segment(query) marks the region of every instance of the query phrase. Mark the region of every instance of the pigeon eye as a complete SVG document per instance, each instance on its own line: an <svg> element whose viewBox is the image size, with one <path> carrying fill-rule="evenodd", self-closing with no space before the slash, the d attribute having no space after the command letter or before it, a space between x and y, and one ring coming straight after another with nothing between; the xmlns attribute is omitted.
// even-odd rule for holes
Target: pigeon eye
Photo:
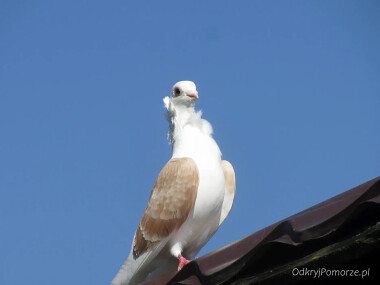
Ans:
<svg viewBox="0 0 380 285"><path fill-rule="evenodd" d="M179 96L181 92L180 93L180 89L176 87L175 89L174 87L174 94L175 96Z"/></svg>

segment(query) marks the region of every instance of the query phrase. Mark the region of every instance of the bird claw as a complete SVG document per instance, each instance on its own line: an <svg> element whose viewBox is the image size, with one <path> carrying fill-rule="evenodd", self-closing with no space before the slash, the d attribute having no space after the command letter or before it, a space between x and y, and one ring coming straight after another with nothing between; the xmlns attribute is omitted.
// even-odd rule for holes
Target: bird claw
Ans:
<svg viewBox="0 0 380 285"><path fill-rule="evenodd" d="M191 260L188 260L185 258L180 254L178 256L179 261L178 270L179 271L187 264L191 262Z"/></svg>

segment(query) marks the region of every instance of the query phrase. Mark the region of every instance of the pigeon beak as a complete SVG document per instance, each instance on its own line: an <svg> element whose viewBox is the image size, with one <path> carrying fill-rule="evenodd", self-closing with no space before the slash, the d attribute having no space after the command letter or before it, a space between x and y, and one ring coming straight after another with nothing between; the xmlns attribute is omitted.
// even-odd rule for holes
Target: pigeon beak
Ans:
<svg viewBox="0 0 380 285"><path fill-rule="evenodd" d="M191 98L195 101L199 99L198 93L196 92L194 93L187 94L187 96Z"/></svg>

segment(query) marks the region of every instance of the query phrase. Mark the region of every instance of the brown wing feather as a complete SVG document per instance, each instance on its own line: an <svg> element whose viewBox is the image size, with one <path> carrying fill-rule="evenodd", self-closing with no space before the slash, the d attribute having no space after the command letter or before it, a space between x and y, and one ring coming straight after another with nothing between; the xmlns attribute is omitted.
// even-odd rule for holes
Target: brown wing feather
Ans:
<svg viewBox="0 0 380 285"><path fill-rule="evenodd" d="M236 189L235 182L236 184L235 177L235 173L233 167L231 163L225 160L222 160L221 165L224 173L226 189L225 195L222 207L222 211L219 225L223 222L228 215L233 205L235 194Z"/></svg>
<svg viewBox="0 0 380 285"><path fill-rule="evenodd" d="M190 158L173 158L164 167L160 173L156 181L151 193L148 204L136 232L134 241L133 252L136 257L155 246L158 242L170 235L173 231L178 230L185 221L193 208L195 203L199 181L198 169L194 161Z"/></svg>

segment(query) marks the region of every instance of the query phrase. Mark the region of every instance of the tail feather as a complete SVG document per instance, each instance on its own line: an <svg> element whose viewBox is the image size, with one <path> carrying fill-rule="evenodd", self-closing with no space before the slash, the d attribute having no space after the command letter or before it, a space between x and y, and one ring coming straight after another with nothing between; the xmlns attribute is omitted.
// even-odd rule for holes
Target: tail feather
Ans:
<svg viewBox="0 0 380 285"><path fill-rule="evenodd" d="M136 258L134 255L132 249L129 255L112 281L110 285L135 285L147 280L151 272L155 271L156 268L160 266L160 264L154 261L155 258L160 252L165 245L166 241L152 250L144 253L140 256Z"/></svg>

